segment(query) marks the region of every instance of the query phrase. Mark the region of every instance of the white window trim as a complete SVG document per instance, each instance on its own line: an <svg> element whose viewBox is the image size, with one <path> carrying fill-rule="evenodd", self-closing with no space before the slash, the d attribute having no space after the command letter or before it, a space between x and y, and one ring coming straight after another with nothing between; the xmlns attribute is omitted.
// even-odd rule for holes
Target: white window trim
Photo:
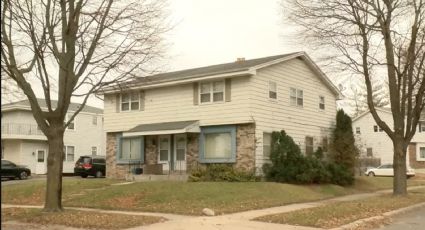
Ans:
<svg viewBox="0 0 425 230"><path fill-rule="evenodd" d="M173 145L174 143L174 155L173 153L174 157L174 162L175 162L179 161L177 159L177 138L180 137L184 137L185 141L185 149L184 160L182 161L186 162L187 148L187 135L185 134L178 134L174 136Z"/></svg>
<svg viewBox="0 0 425 230"><path fill-rule="evenodd" d="M270 143L272 140L271 141L272 137L272 132L263 132L262 139L262 143L263 147L262 145L263 157L264 159L268 159L269 161L270 157L270 154L269 156L266 156L264 152L264 136L265 134L269 134L270 136ZM270 153L271 155L271 149L272 143L271 143L268 145L270 149Z"/></svg>
<svg viewBox="0 0 425 230"><path fill-rule="evenodd" d="M319 95L319 111L325 111L326 109L326 100L325 96L321 95ZM323 107L325 108L321 109L323 108L320 108L321 103L322 105L321 101L321 98L323 98Z"/></svg>
<svg viewBox="0 0 425 230"><path fill-rule="evenodd" d="M167 164L169 163L171 159L170 160L171 154L171 136L169 135L159 135L158 138L158 160L157 158L158 163L162 164L167 163ZM160 158L160 149L161 151L160 144L160 139L163 138L167 138L168 140L168 160L166 161L161 161Z"/></svg>
<svg viewBox="0 0 425 230"><path fill-rule="evenodd" d="M209 104L224 103L225 103L226 97L226 84L224 79L222 80L202 81L198 83L198 97L199 105ZM213 93L214 95L213 87L213 83L215 82L222 82L223 84L223 100L214 102L213 99ZM202 102L201 99L201 88L202 84L205 84L208 83L210 87L210 93L209 91L210 97L210 101L208 102Z"/></svg>
<svg viewBox="0 0 425 230"><path fill-rule="evenodd" d="M289 102L290 106L298 107L299 108L303 108L304 106L304 90L298 88L292 87L290 87L289 90ZM291 89L295 89L295 99L296 97L295 105L292 105L291 100L292 96L291 98ZM302 96L303 103L302 105L298 105L298 99L299 99L298 95L298 91L302 91L303 97Z"/></svg>
<svg viewBox="0 0 425 230"><path fill-rule="evenodd" d="M416 155L416 161L425 161L425 158L421 158L420 155L420 148L425 148L425 144L417 144Z"/></svg>
<svg viewBox="0 0 425 230"><path fill-rule="evenodd" d="M36 163L41 163L39 164L44 163L46 164L47 162L47 158L48 154L47 153L47 149L36 149L35 154L36 159ZM42 162L38 162L38 152L40 151L44 151L44 161Z"/></svg>
<svg viewBox="0 0 425 230"><path fill-rule="evenodd" d="M74 127L73 129L69 129L69 126L66 127L66 130L72 131L76 131L76 117L78 116L75 116L73 121ZM67 123L69 121L69 117L72 117L72 114L66 114L66 119L65 123Z"/></svg>
<svg viewBox="0 0 425 230"><path fill-rule="evenodd" d="M76 148L76 146L74 145L64 145L65 149L64 155L65 153L64 161L62 162L75 162L76 160L76 151L77 153ZM67 147L73 147L74 149L74 157L73 161L68 161L67 152L68 148L67 150Z"/></svg>
<svg viewBox="0 0 425 230"><path fill-rule="evenodd" d="M92 125L97 126L98 124L98 117L95 113L95 115L92 115ZM96 121L94 124L95 119Z"/></svg>
<svg viewBox="0 0 425 230"><path fill-rule="evenodd" d="M120 112L126 113L127 112L128 112L140 111L140 105L141 107L140 98L140 92L128 91L130 92L125 93L121 93L120 96L120 105L119 103ZM132 110L131 107L132 100L131 99L131 94L133 93L137 93L138 97L139 109L135 110ZM122 110L122 100L123 94L129 94L129 110Z"/></svg>
<svg viewBox="0 0 425 230"><path fill-rule="evenodd" d="M96 156L100 155L99 154L99 147L97 146L91 146L91 155L93 155L93 147L96 147Z"/></svg>
<svg viewBox="0 0 425 230"><path fill-rule="evenodd" d="M269 81L268 83L268 87L267 96L269 100L273 101L277 101L278 99L278 86L277 82L273 81ZM276 89L275 94L276 92L276 98L271 98L270 96L270 92L274 92L272 91L271 90L271 83L274 83L276 85Z"/></svg>

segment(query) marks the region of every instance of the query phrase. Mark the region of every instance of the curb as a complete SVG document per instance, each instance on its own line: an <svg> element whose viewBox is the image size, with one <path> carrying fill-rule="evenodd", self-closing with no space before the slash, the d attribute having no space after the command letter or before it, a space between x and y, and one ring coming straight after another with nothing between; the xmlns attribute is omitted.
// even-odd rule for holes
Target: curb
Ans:
<svg viewBox="0 0 425 230"><path fill-rule="evenodd" d="M418 208L425 207L425 201L421 203L417 204L403 208L387 212L377 216L361 219L353 222L336 228L332 228L331 230L346 230L355 229L360 226L371 222L378 221L385 219L385 218L404 213L411 211Z"/></svg>

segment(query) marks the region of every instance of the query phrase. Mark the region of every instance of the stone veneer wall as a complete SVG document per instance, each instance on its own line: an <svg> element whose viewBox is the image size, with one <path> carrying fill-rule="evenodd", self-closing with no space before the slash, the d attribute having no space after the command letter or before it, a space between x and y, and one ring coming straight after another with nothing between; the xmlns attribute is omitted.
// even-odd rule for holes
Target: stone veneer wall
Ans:
<svg viewBox="0 0 425 230"><path fill-rule="evenodd" d="M151 165L152 164L157 164L158 158L158 136L156 135L154 136L146 136L145 139L145 164Z"/></svg>
<svg viewBox="0 0 425 230"><path fill-rule="evenodd" d="M255 171L255 142L256 144L255 135L255 124L241 124L237 125L236 140L236 163L232 164L236 169L246 171ZM199 168L205 168L207 164L202 164L198 162L199 156L199 134L188 133L187 138L187 153L186 157L187 167L187 171L189 172L192 170Z"/></svg>
<svg viewBox="0 0 425 230"><path fill-rule="evenodd" d="M425 161L417 161L417 147L416 143L410 143L408 147L409 161L411 167L416 169L421 168L425 168Z"/></svg>
<svg viewBox="0 0 425 230"><path fill-rule="evenodd" d="M117 134L120 134L118 133L107 133L106 140L106 177L109 178L121 179L125 179L126 175L128 172L128 165L120 165L116 164L117 139Z"/></svg>
<svg viewBox="0 0 425 230"><path fill-rule="evenodd" d="M237 147L236 151L238 156L236 156L237 160L235 166L236 169L247 171L255 171L255 148L256 144L255 133L255 123L245 124L237 125L236 143Z"/></svg>

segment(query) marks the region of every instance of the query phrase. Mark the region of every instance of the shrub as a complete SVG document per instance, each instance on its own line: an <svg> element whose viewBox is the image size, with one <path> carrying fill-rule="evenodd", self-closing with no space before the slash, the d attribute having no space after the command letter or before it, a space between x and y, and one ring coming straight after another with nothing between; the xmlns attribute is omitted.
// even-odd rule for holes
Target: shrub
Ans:
<svg viewBox="0 0 425 230"><path fill-rule="evenodd" d="M291 137L286 134L284 130L280 132L272 132L272 142L270 159L272 163L263 165L263 171L267 179L271 181L291 183L301 184L324 183L332 183L340 185L348 185L353 183L354 179L349 170L345 166L330 162L323 161L324 156L323 151L320 147L310 156L303 156L298 146Z"/></svg>
<svg viewBox="0 0 425 230"><path fill-rule="evenodd" d="M188 181L196 182L201 181L218 181L239 182L243 182L256 181L260 179L252 172L248 172L240 170L234 169L231 165L227 164L208 164L206 168L202 169L198 168L198 169L192 171Z"/></svg>

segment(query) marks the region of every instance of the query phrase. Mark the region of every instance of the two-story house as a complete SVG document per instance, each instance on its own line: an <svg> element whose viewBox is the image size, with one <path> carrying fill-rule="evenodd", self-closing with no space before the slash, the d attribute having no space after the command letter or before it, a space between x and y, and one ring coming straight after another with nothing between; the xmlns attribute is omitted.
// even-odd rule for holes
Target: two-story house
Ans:
<svg viewBox="0 0 425 230"><path fill-rule="evenodd" d="M319 146L327 147L328 137L335 122L336 108L336 101L340 95L338 90L310 58L303 52L248 60L239 59L235 62L160 74L136 79L121 86L104 90L104 127L107 134L107 177L122 178L130 171L131 164L148 165L161 165L164 172L179 171L189 171L197 167L212 163L228 163L241 170L260 172L263 164L269 161L271 133L283 129L294 138L304 152L311 153Z"/></svg>
<svg viewBox="0 0 425 230"><path fill-rule="evenodd" d="M391 140L388 136L376 123L370 112L366 111L353 119L352 125L355 136L363 157L373 157L381 159L381 164L393 163L393 145ZM414 168L425 168L425 113L423 113L420 120L416 133L408 147L407 158L407 164ZM393 127L393 121L391 109L387 108L377 108L378 115L391 127Z"/></svg>
<svg viewBox="0 0 425 230"><path fill-rule="evenodd" d="M2 159L10 160L15 163L28 166L31 171L36 174L43 174L47 173L47 164L48 146L46 137L39 128L32 114L28 99L27 100L1 105L1 135ZM81 112L74 119L65 132L64 138L65 152L65 157L63 167L63 173L73 173L73 169L76 161L81 155L105 155L105 135L103 131L103 110L95 107L85 106ZM77 110L80 104L76 103L71 103L69 107L69 117L73 111ZM44 99L37 99L43 110L47 108ZM52 101L52 106L56 107L56 102Z"/></svg>

